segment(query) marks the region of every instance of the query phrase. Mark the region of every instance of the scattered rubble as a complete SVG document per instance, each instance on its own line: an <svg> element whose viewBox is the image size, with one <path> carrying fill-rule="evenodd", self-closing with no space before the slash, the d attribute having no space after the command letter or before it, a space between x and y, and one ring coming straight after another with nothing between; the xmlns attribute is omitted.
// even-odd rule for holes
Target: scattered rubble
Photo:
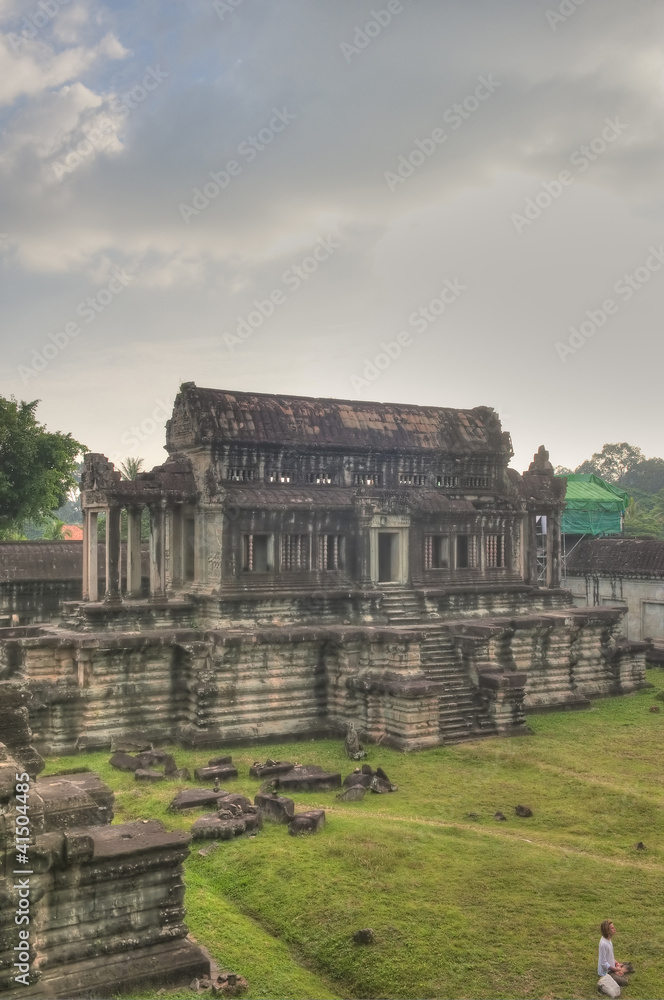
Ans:
<svg viewBox="0 0 664 1000"><path fill-rule="evenodd" d="M254 796L254 804L259 807L265 819L278 823L288 823L293 818L294 812L294 802L292 799L279 795L275 792L271 794L259 793Z"/></svg>
<svg viewBox="0 0 664 1000"><path fill-rule="evenodd" d="M374 771L369 764L363 764L360 768L356 769L344 779L343 784L349 790L354 787L360 786L377 794L382 794L388 792L394 792L398 790L398 786L390 781L387 775L383 769L379 767ZM344 799L347 801L353 801L352 797Z"/></svg>
<svg viewBox="0 0 664 1000"><path fill-rule="evenodd" d="M294 836L302 834L309 834L318 832L322 828L325 823L325 810L318 809L296 814L289 823L288 830L289 834Z"/></svg>
<svg viewBox="0 0 664 1000"><path fill-rule="evenodd" d="M531 809L527 806L521 805L517 805L515 808L515 814L520 817L525 818L532 817L533 813Z"/></svg>
<svg viewBox="0 0 664 1000"><path fill-rule="evenodd" d="M267 759L265 763L255 762L250 769L250 776L257 778L267 778L287 773L292 770L295 765L291 762L284 762Z"/></svg>
<svg viewBox="0 0 664 1000"><path fill-rule="evenodd" d="M341 787L341 774L328 772L317 765L295 765L290 771L283 775L273 778L276 788L288 791L320 791L336 789Z"/></svg>
<svg viewBox="0 0 664 1000"><path fill-rule="evenodd" d="M227 780L233 778L237 778L238 774L237 768L226 763L226 764L209 765L204 767L196 768L194 772L196 780L201 781L210 781L217 778L221 781Z"/></svg>
<svg viewBox="0 0 664 1000"><path fill-rule="evenodd" d="M200 816L192 825L191 832L194 839L203 839L226 840L247 832L254 832L262 828L262 814L259 807L251 803L249 799L239 794L226 792L216 797L217 812Z"/></svg>
<svg viewBox="0 0 664 1000"><path fill-rule="evenodd" d="M349 787L344 791L336 795L337 800L346 802L351 801L361 801L364 797L366 793L366 789L362 784L357 784Z"/></svg>
<svg viewBox="0 0 664 1000"><path fill-rule="evenodd" d="M177 793L169 805L169 811L178 811L216 805L219 799L223 798L230 793L222 789L215 790L196 788L184 789Z"/></svg>
<svg viewBox="0 0 664 1000"><path fill-rule="evenodd" d="M502 812L498 811L494 813L494 819L498 821L505 821L506 817Z"/></svg>

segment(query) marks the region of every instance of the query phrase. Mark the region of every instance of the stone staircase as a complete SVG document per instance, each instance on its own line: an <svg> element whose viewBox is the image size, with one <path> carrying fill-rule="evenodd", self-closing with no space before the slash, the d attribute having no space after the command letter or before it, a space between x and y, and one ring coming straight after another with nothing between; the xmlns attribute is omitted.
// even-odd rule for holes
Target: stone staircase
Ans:
<svg viewBox="0 0 664 1000"><path fill-rule="evenodd" d="M423 612L418 595L412 591L406 590L390 590L384 592L382 602L382 610L386 615L390 625L413 625L422 623Z"/></svg>
<svg viewBox="0 0 664 1000"><path fill-rule="evenodd" d="M439 700L439 723L442 743L457 743L481 738L495 734L495 727L482 703L478 692L474 690L452 635L444 627L431 631L421 645L422 668L429 678L443 685Z"/></svg>

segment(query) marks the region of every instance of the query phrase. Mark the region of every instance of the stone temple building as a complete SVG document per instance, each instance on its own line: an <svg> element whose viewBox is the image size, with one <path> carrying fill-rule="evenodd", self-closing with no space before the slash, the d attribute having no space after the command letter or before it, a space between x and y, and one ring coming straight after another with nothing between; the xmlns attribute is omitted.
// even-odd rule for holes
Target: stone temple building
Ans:
<svg viewBox="0 0 664 1000"><path fill-rule="evenodd" d="M83 601L66 604L61 625L0 630L0 668L21 675L32 689L31 724L38 747L48 752L107 746L114 735L136 731L197 746L244 740L343 732L351 722L364 737L407 749L462 739L526 731L524 712L529 709L586 706L591 696L630 691L644 685L644 643L631 643L618 635L622 611L612 607L574 608L570 594L560 588L560 527L566 481L557 479L543 447L523 476L508 467L512 446L494 411L294 397L207 389L184 383L166 430L167 462L128 483L101 454L87 454L81 487L84 514ZM141 582L141 517L147 507L150 525L148 594ZM542 579L536 522L546 517L546 579ZM105 578L100 588L98 524L105 517Z"/></svg>

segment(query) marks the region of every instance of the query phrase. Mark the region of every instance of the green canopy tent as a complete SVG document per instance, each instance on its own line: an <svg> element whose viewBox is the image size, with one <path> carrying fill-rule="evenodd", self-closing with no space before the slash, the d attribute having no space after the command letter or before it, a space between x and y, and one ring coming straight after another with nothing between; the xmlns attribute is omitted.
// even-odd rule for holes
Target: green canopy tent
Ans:
<svg viewBox="0 0 664 1000"><path fill-rule="evenodd" d="M631 496L615 485L611 484L592 474L571 474L567 477L566 505L562 520L562 534L593 535L621 534L622 530L622 518Z"/></svg>

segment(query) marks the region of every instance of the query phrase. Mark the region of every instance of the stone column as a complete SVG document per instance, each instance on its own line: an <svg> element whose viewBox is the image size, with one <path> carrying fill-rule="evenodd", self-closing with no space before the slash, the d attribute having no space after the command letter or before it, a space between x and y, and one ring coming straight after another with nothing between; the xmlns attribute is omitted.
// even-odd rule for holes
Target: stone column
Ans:
<svg viewBox="0 0 664 1000"><path fill-rule="evenodd" d="M372 513L366 513L360 510L356 512L355 525L356 534L355 538L356 554L356 577L359 587L363 589L371 589L374 585L371 572L371 532Z"/></svg>
<svg viewBox="0 0 664 1000"><path fill-rule="evenodd" d="M120 601L120 568L121 548L120 537L121 507L114 506L107 509L106 524L106 586L105 601L115 603Z"/></svg>
<svg viewBox="0 0 664 1000"><path fill-rule="evenodd" d="M90 513L86 508L83 512L83 559L82 582L82 601L89 601L89 545L90 523Z"/></svg>
<svg viewBox="0 0 664 1000"><path fill-rule="evenodd" d="M128 508L127 513L128 528L127 551L127 598L140 598L142 589L141 554L141 524L142 508Z"/></svg>
<svg viewBox="0 0 664 1000"><path fill-rule="evenodd" d="M157 601L166 599L165 587L164 510L161 504L150 505L150 600Z"/></svg>
<svg viewBox="0 0 664 1000"><path fill-rule="evenodd" d="M98 576L98 511L88 511L88 529L86 542L87 546L87 565L88 573L87 586L88 600L95 603L99 599Z"/></svg>
<svg viewBox="0 0 664 1000"><path fill-rule="evenodd" d="M525 537L524 554L525 582L533 586L537 586L537 547L536 524L536 514L527 512L525 520Z"/></svg>
<svg viewBox="0 0 664 1000"><path fill-rule="evenodd" d="M169 584L171 589L178 589L182 587L184 580L183 549L184 541L183 519L184 511L182 505L177 505L171 508L169 517L170 531L170 551L171 555L170 566L170 577Z"/></svg>
<svg viewBox="0 0 664 1000"><path fill-rule="evenodd" d="M549 515L548 522L547 547L547 587L551 589L559 588L561 585L561 516L558 511Z"/></svg>

